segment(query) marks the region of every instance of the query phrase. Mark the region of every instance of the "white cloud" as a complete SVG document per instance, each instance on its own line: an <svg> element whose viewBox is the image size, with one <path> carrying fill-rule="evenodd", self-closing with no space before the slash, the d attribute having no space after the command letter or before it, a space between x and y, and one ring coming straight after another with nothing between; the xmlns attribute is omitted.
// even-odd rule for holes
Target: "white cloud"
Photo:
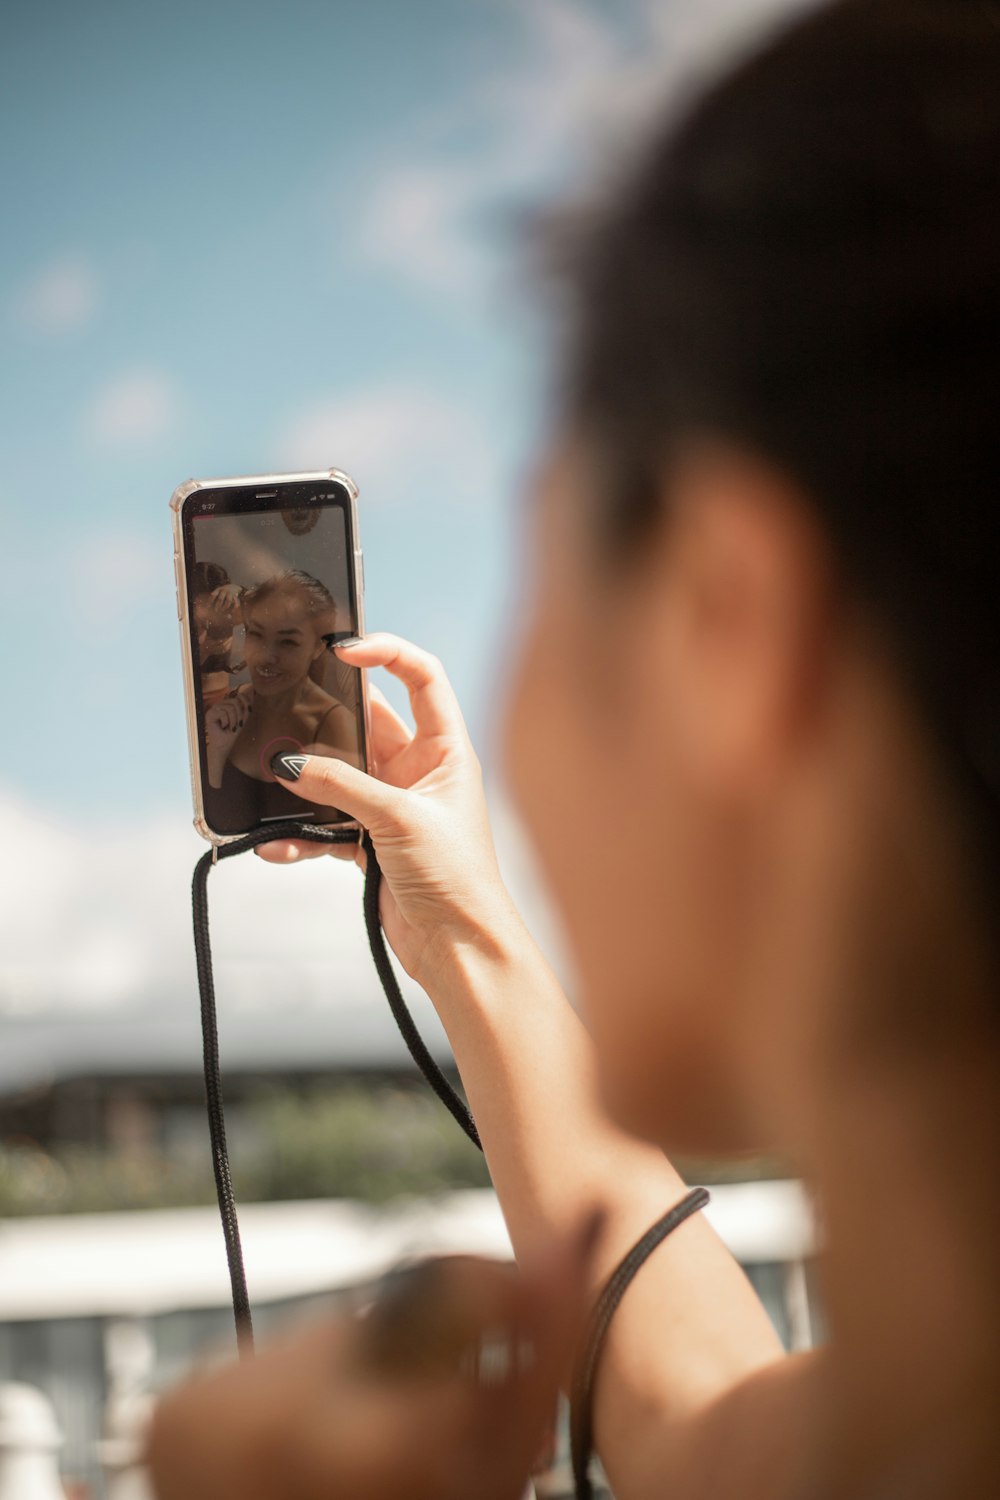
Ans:
<svg viewBox="0 0 1000 1500"><path fill-rule="evenodd" d="M426 127L408 156L385 163L358 215L359 250L368 263L386 266L405 279L460 296L481 287L491 271L486 231L498 205L532 202L574 183L608 175L648 118L673 98L675 106L697 79L747 43L768 24L816 2L806 0L636 0L619 14L588 0L502 0L518 29L518 56L511 64L473 79ZM452 158L455 140L478 143L473 160L464 151L461 165Z"/></svg>
<svg viewBox="0 0 1000 1500"><path fill-rule="evenodd" d="M367 500L377 503L403 500L413 487L415 475L430 477L441 496L454 495L460 503L474 503L493 484L491 450L477 418L460 406L428 390L404 385L388 386L316 403L292 419L278 449L289 469L337 466L359 477Z"/></svg>
<svg viewBox="0 0 1000 1500"><path fill-rule="evenodd" d="M79 254L66 254L53 260L39 270L14 298L14 314L17 321L31 332L48 336L60 336L74 333L90 324L98 311L100 300L100 283L95 267L87 257Z"/></svg>
<svg viewBox="0 0 1000 1500"><path fill-rule="evenodd" d="M750 46L772 26L818 4L821 0L690 0L665 6L658 0L636 0L651 45L663 54L678 57L685 71L724 66L728 58Z"/></svg>
<svg viewBox="0 0 1000 1500"><path fill-rule="evenodd" d="M155 441L168 433L175 422L179 406L178 392L172 380L163 372L154 368L138 367L117 376L101 388L94 397L85 419L87 432L102 445L121 446Z"/></svg>
<svg viewBox="0 0 1000 1500"><path fill-rule="evenodd" d="M9 793L0 795L0 815L5 834L0 880L0 1016L55 1010L84 1011L156 1004L197 1004L190 918L190 878L195 861L208 847L194 834L186 817L128 820L88 828ZM378 991L360 913L361 881L357 870L330 858L291 869L274 868L248 855L221 867L210 883L218 991L228 1008L247 1012L287 1004L291 994L300 1010L328 1006L337 996L353 1004L377 999Z"/></svg>
<svg viewBox="0 0 1000 1500"><path fill-rule="evenodd" d="M0 788L0 825L4 830L4 851L0 869L0 1017L64 1011L79 1014L135 1008L198 1006L191 931L190 882L195 861L207 850L185 817L133 818L88 827ZM351 1023L370 1032L373 1006L380 1022L385 1003L372 964L361 912L362 877L354 865L331 858L312 859L297 867L280 869L247 854L225 863L210 877L212 940L220 1008L225 1013L259 1017L282 1013L315 1014L331 1035ZM507 882L540 940L565 971L564 948L519 826L500 795L491 795L499 854ZM403 987L422 1028L436 1029L427 1000L404 975Z"/></svg>
<svg viewBox="0 0 1000 1500"><path fill-rule="evenodd" d="M403 255L407 276L437 291L467 293L475 287L479 276L480 255L463 215L476 202L477 174L430 161L412 163L388 172L377 181L361 219L359 248L367 263L397 267Z"/></svg>
<svg viewBox="0 0 1000 1500"><path fill-rule="evenodd" d="M139 536L116 531L89 538L77 547L66 560L71 608L85 621L104 626L119 623L150 591L160 585L164 571L162 548Z"/></svg>
<svg viewBox="0 0 1000 1500"><path fill-rule="evenodd" d="M528 188L553 168L565 165L593 147L595 131L634 112L634 82L649 60L635 62L626 28L609 12L570 0L519 0L515 7L521 34L521 59L516 66L493 75L477 93L481 109L491 117L494 155L501 177Z"/></svg>
<svg viewBox="0 0 1000 1500"><path fill-rule="evenodd" d="M457 95L446 115L441 112L408 155L397 153L374 178L367 203L362 202L358 217L358 247L367 264L380 265L435 291L462 297L481 289L489 264L489 230L498 206L532 198L562 161L569 143L577 146L581 120L589 116L610 72L621 68L620 41L614 24L583 7L556 0L519 0L511 7L522 35L522 63L513 69L487 73ZM478 143L472 158L457 162L452 155L455 138Z"/></svg>

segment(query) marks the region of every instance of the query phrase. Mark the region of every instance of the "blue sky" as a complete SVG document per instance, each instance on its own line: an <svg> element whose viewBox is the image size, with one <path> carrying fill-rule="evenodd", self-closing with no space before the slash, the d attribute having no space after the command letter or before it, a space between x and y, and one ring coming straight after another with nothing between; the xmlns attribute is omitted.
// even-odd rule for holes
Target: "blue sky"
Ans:
<svg viewBox="0 0 1000 1500"><path fill-rule="evenodd" d="M8 355L2 366L3 506L10 572L4 633L33 646L13 653L12 701L47 703L29 758L11 763L7 778L51 807L103 816L139 796L147 807L186 806L176 634L170 603L166 499L187 475L252 472L315 460L354 467L363 493L371 623L412 632L449 655L474 717L484 701L480 663L499 604L503 555L525 431L525 362L510 337L495 270L509 247L489 243L488 209L505 210L503 181L481 195L464 193L496 126L485 117L466 135L460 116L475 79L505 55L514 70L524 19L502 5L108 5L23 9L3 52L0 167L9 226L0 260ZM403 204L392 225L392 192L447 198L424 212L459 215L456 224L412 223ZM379 247L380 217L396 243Z"/></svg>
<svg viewBox="0 0 1000 1500"><path fill-rule="evenodd" d="M4 869L4 939L22 984L50 929L63 965L52 983L91 995L132 993L144 965L123 959L122 925L154 954L181 939L112 878L126 848L159 849L181 891L198 846L187 826L190 816L167 500L183 478L335 464L351 470L361 486L369 626L407 633L444 657L486 758L523 562L519 527L526 473L545 420L545 336L518 286L517 214L605 168L639 116L752 20L787 8L789 0L320 0L70 4L49 2L10 11L0 52L0 185L6 225L0 244L0 499L5 564L0 619L6 651L0 808L27 861Z"/></svg>

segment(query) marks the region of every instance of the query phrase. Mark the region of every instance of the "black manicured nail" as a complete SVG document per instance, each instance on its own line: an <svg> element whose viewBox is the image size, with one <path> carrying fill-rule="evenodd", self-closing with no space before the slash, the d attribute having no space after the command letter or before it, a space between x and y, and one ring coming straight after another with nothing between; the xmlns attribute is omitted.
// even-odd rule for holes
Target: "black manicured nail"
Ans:
<svg viewBox="0 0 1000 1500"><path fill-rule="evenodd" d="M309 759L307 755L293 754L279 754L271 758L270 765L272 772L276 777L293 781L298 780Z"/></svg>

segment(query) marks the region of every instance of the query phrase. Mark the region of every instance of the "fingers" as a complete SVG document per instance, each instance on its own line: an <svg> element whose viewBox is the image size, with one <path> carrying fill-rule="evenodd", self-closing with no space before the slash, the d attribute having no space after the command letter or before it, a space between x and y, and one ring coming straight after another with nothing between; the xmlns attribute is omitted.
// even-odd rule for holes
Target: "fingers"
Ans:
<svg viewBox="0 0 1000 1500"><path fill-rule="evenodd" d="M397 827L402 820L404 794L342 760L326 756L292 754L278 757L272 762L271 770L280 781L304 800L338 809L369 829Z"/></svg>
<svg viewBox="0 0 1000 1500"><path fill-rule="evenodd" d="M284 865L321 857L332 857L345 862L357 862L363 871L365 867L365 852L357 843L333 844L311 841L294 840L279 840L257 846L254 853L268 863Z"/></svg>
<svg viewBox="0 0 1000 1500"><path fill-rule="evenodd" d="M230 584L231 585L222 585L215 589L210 596L212 607L224 613L231 614L235 613L239 606L240 590L238 586Z"/></svg>
<svg viewBox="0 0 1000 1500"><path fill-rule="evenodd" d="M333 1494L375 1500L404 1495L420 1500L510 1500L522 1492L539 1437L552 1413L555 1391L545 1353L547 1312L538 1305L551 1288L527 1287L512 1267L458 1256L414 1276L405 1272L373 1320L334 1319L291 1334L261 1349L255 1360L198 1375L159 1402L147 1453L160 1500L205 1500L218 1495L239 1495L242 1500L312 1500Z"/></svg>
<svg viewBox="0 0 1000 1500"><path fill-rule="evenodd" d="M206 730L215 730L221 733L231 733L243 726L244 718L232 700L224 700L211 708L206 719Z"/></svg>
<svg viewBox="0 0 1000 1500"><path fill-rule="evenodd" d="M308 1450L315 1430L315 1394L325 1381L349 1398L350 1385L338 1377L350 1331L343 1321L325 1321L304 1331L276 1339L254 1359L199 1372L158 1401L146 1452L158 1500L211 1500L218 1496L238 1496L240 1500L313 1500L321 1494L378 1495L391 1493L386 1486L363 1486L365 1478L379 1478L378 1450L368 1456L368 1470L352 1472L338 1462L335 1399L333 1420L323 1425L334 1430L322 1485L307 1482L297 1458Z"/></svg>
<svg viewBox="0 0 1000 1500"><path fill-rule="evenodd" d="M209 723L223 732L233 733L244 728L249 709L233 701L228 701L215 706Z"/></svg>
<svg viewBox="0 0 1000 1500"><path fill-rule="evenodd" d="M465 735L465 724L456 698L441 664L434 656L400 637L379 631L366 637L355 646L335 648L340 658L351 665L364 668L384 667L405 684L408 691L417 731L428 736L447 735Z"/></svg>
<svg viewBox="0 0 1000 1500"><path fill-rule="evenodd" d="M442 1376L461 1372L479 1378L482 1332L514 1325L516 1274L512 1265L471 1256L455 1255L424 1259L392 1268L380 1281L373 1304L360 1325L359 1364L366 1371L381 1378Z"/></svg>
<svg viewBox="0 0 1000 1500"><path fill-rule="evenodd" d="M232 732L242 729L245 725L248 717L253 711L253 690L248 684L241 689L211 705L206 714L205 722L207 730L215 729L221 733Z"/></svg>
<svg viewBox="0 0 1000 1500"><path fill-rule="evenodd" d="M257 846L254 852L260 859L273 864L287 864L340 852L345 846L328 846L318 843L289 840L280 840Z"/></svg>
<svg viewBox="0 0 1000 1500"><path fill-rule="evenodd" d="M368 692L373 714L387 727L391 726L395 733L408 742L413 738L413 732L401 717L391 705L386 697L376 685L369 685Z"/></svg>
<svg viewBox="0 0 1000 1500"><path fill-rule="evenodd" d="M370 688L372 747L375 763L380 765L386 763L410 744L413 738L412 732L376 688Z"/></svg>
<svg viewBox="0 0 1000 1500"><path fill-rule="evenodd" d="M549 1341L537 1297L511 1265L468 1256L449 1256L400 1267L385 1278L359 1331L358 1370L376 1378L383 1390L405 1393L405 1416L413 1425L412 1446L425 1445L432 1433L434 1446L452 1454L451 1473L442 1476L435 1494L507 1498L521 1493L541 1436L555 1409L556 1385L550 1361L544 1360L541 1346Z"/></svg>

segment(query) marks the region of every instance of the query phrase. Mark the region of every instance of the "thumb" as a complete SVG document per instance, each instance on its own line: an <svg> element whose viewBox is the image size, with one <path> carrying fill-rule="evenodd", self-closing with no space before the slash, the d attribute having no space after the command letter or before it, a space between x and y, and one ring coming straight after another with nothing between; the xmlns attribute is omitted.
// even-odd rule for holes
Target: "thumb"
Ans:
<svg viewBox="0 0 1000 1500"><path fill-rule="evenodd" d="M373 829L399 821L403 793L343 760L326 756L289 753L277 755L272 759L270 767L273 775L304 800L335 808L355 819L366 828Z"/></svg>

